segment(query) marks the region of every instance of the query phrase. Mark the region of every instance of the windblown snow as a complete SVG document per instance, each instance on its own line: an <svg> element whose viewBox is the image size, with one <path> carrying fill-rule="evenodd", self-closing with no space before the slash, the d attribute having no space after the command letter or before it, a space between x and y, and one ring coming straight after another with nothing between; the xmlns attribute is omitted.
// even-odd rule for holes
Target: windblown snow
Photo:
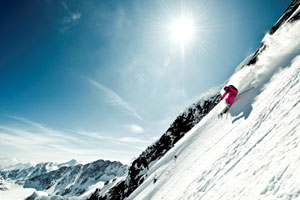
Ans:
<svg viewBox="0 0 300 200"><path fill-rule="evenodd" d="M147 179L126 199L135 200L168 200L187 199L191 200L200 199L214 200L227 199L300 199L300 75L300 22L283 24L273 35L266 34L263 40L266 47L254 65L240 67L229 80L227 84L233 84L238 88L240 93L250 88L255 87L238 97L226 116L218 119L218 115L225 105L220 103L198 124L190 131L162 158L151 167L147 173Z"/></svg>

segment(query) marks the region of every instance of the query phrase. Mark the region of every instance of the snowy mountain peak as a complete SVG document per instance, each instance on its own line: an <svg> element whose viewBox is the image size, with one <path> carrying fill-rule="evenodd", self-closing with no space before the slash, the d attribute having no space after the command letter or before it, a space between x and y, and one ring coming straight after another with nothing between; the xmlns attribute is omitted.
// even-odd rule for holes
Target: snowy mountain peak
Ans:
<svg viewBox="0 0 300 200"><path fill-rule="evenodd" d="M5 179L9 180L11 183L15 183L21 185L25 188L34 188L36 190L32 195L26 199L42 199L46 196L55 199L66 199L70 198L72 199L77 198L82 199L94 191L96 187L103 187L105 184L113 179L123 176L127 171L127 166L115 161L114 162L106 160L98 160L84 165L80 164L77 164L77 161L73 159L65 163L58 164L53 162L39 163L27 169L16 169L9 171L0 171L0 186L1 190L8 189Z"/></svg>
<svg viewBox="0 0 300 200"><path fill-rule="evenodd" d="M57 165L58 167L67 166L74 166L80 164L74 159L73 159L69 161L64 163L61 163Z"/></svg>
<svg viewBox="0 0 300 200"><path fill-rule="evenodd" d="M3 171L15 170L22 169L26 169L31 167L34 166L34 163L29 162L25 163L20 162L18 159L14 158L0 158L0 170Z"/></svg>

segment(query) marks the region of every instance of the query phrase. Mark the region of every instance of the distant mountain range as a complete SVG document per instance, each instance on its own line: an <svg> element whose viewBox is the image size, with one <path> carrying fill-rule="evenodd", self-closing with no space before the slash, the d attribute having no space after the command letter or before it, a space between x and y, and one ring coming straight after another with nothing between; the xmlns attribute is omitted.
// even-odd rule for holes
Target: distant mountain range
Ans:
<svg viewBox="0 0 300 200"><path fill-rule="evenodd" d="M46 194L51 196L54 195L66 198L71 197L77 197L85 194L91 189L93 185L97 185L97 187L102 187L112 179L123 176L127 171L127 166L119 162L113 162L105 160L98 160L94 162L83 165L78 163L75 159L68 162L59 164L51 162L41 163L28 167L20 168L20 162L9 166L9 170L0 170L0 190L8 190L7 183L6 181L12 181L17 184L21 185L25 188L33 188L38 191L42 191ZM37 197L40 192L37 192L32 195Z"/></svg>
<svg viewBox="0 0 300 200"><path fill-rule="evenodd" d="M30 162L25 163L21 163L18 159L14 158L0 158L0 170L4 171L4 170L8 171L7 170L19 169L23 169L28 168L34 165L33 163L28 163Z"/></svg>

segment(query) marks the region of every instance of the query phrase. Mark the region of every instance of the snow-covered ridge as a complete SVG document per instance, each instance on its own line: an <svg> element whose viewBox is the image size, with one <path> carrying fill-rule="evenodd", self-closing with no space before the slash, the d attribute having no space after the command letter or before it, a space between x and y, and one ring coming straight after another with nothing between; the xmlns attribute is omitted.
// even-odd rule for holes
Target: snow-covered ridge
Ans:
<svg viewBox="0 0 300 200"><path fill-rule="evenodd" d="M299 0L293 0L291 4L288 7L282 16L275 24L270 30L267 35L272 35L285 24L288 23L292 23L299 20L300 18L299 8L300 2ZM257 61L258 56L265 50L268 45L263 40L260 46L257 51L256 51L248 62L243 66L247 66L255 64Z"/></svg>
<svg viewBox="0 0 300 200"><path fill-rule="evenodd" d="M14 158L0 158L0 170L5 171L7 171L17 169L24 169L32 167L35 164L31 163L21 163L18 159Z"/></svg>
<svg viewBox="0 0 300 200"><path fill-rule="evenodd" d="M84 165L80 164L75 160L64 163L55 163L49 162L36 164L35 166L25 169L16 169L8 171L0 171L0 190L8 190L10 185L18 186L18 190L21 190L20 184L23 188L32 188L36 190L28 199L44 199L84 199L86 196L91 194L97 187L100 188L105 187L113 183L118 177L122 177L127 171L127 166L115 161L99 160ZM29 196L27 189L27 196ZM7 180L9 184L5 181Z"/></svg>
<svg viewBox="0 0 300 200"><path fill-rule="evenodd" d="M127 176L116 184L102 197L103 192L95 191L89 199L123 199L136 189L147 177L147 172L151 166L167 153L175 144L205 116L217 105L220 100L220 93L219 95L220 88L215 88L208 91L200 96L198 101L189 107L180 114L171 125L169 129L162 135L160 139L146 149L137 159L133 161L130 167L129 167Z"/></svg>
<svg viewBox="0 0 300 200"><path fill-rule="evenodd" d="M71 161L64 163L59 164L57 163L49 162L43 163L39 163L33 166L27 165L21 164L23 163L18 163L9 167L3 168L6 170L0 171L0 175L4 178L13 180L17 183L21 185L28 179L55 170L59 169L60 167L67 166L73 166L77 164L78 164L76 160L71 160Z"/></svg>
<svg viewBox="0 0 300 200"><path fill-rule="evenodd" d="M262 86L269 81L272 76L282 67L290 65L292 60L295 56L299 54L300 50L300 40L297 39L300 37L299 21L295 21L292 23L286 23L281 26L275 33L271 34L266 34L262 41L264 45L264 51L258 56L255 64L249 65L240 69L240 70L233 74L228 83L236 86L241 91L247 90L249 88L253 87L257 88Z"/></svg>
<svg viewBox="0 0 300 200"><path fill-rule="evenodd" d="M275 33L282 25L288 21L289 22L293 22L299 19L299 7L300 3L299 0L293 0L286 10L283 15L276 23L271 29L269 32L271 35Z"/></svg>
<svg viewBox="0 0 300 200"><path fill-rule="evenodd" d="M99 182L103 182L103 184L108 181L117 177L123 176L127 171L127 167L119 162L114 162L101 160L97 160L97 161L83 165L79 164L74 166L65 166L53 171L46 173L27 179L24 184L24 188L34 188L39 191L45 191L52 194L68 197L79 196L85 193L91 185L97 184Z"/></svg>

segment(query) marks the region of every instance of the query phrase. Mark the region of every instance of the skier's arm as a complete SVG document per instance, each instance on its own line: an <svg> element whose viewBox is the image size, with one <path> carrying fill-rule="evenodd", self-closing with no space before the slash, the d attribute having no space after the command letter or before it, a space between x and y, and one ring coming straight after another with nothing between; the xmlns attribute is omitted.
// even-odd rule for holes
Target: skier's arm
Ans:
<svg viewBox="0 0 300 200"><path fill-rule="evenodd" d="M227 94L228 92L226 90L225 92L221 98L221 100L223 100Z"/></svg>

